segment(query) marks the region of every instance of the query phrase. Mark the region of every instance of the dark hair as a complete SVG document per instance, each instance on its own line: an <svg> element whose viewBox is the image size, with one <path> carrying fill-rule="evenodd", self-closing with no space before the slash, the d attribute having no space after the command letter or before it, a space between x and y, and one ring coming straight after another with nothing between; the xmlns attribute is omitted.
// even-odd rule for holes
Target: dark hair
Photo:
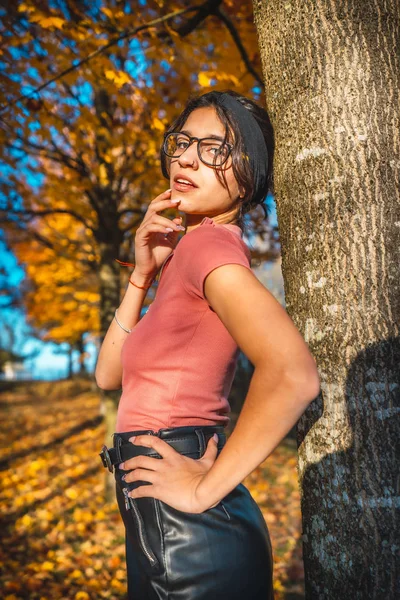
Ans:
<svg viewBox="0 0 400 600"><path fill-rule="evenodd" d="M264 201L254 201L254 181L248 160L243 159L245 148L242 134L238 123L233 113L218 104L218 97L222 92L216 92L212 91L200 96L191 97L181 113L170 126L164 135L174 131L180 131L192 111L199 108L213 107L225 128L225 141L235 144L232 153L232 169L238 185L246 191L241 203L237 221L239 226L244 230L244 215L257 206L261 204L266 218L268 214ZM249 110L258 123L264 137L268 152L268 174L263 196L264 200L269 192L273 193L273 177L274 133L272 125L267 111L250 99L230 90L226 90L225 93L233 97ZM170 159L166 157L161 148L160 156L162 172L165 177L169 179L169 171ZM227 187L226 179L224 171L217 170L216 175L223 185Z"/></svg>

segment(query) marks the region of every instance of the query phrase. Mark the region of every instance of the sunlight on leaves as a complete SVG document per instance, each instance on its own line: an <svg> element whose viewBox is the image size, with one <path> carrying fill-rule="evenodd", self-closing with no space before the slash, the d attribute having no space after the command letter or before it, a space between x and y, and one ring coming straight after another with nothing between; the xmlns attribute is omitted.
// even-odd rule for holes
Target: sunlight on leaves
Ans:
<svg viewBox="0 0 400 600"><path fill-rule="evenodd" d="M64 598L97 600L103 598L126 599L125 533L116 502L106 503L102 500L105 472L97 455L104 441L104 424L85 427L84 422L99 415L99 396L91 388L90 381L21 384L12 392L1 392L0 397L7 417L0 432L0 459L9 464L0 473L0 523L2 538L0 588L5 591L3 597L13 597L18 600L28 597L33 600ZM296 446L294 440L285 439L270 457L243 481L259 505L269 529L273 546L275 600L284 600L287 593L297 594L296 598L302 598L304 578L301 549L301 522L296 467ZM64 435L59 442L61 422ZM33 461L30 448L36 448Z"/></svg>

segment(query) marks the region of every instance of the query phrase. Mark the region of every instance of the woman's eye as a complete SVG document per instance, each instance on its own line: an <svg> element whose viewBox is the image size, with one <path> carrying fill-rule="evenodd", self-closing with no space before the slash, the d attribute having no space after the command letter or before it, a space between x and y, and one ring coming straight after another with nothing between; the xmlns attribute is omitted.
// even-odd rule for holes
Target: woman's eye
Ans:
<svg viewBox="0 0 400 600"><path fill-rule="evenodd" d="M179 141L177 142L177 146L179 149L183 149L187 148L188 144L188 142L184 141Z"/></svg>
<svg viewBox="0 0 400 600"><path fill-rule="evenodd" d="M214 155L220 152L221 151L221 147L219 146L209 146L206 148L207 152L208 152Z"/></svg>

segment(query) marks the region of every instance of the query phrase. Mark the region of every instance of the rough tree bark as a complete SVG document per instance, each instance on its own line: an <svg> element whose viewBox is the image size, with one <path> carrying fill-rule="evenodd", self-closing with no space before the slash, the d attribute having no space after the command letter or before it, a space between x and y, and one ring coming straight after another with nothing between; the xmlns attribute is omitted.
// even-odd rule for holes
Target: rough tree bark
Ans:
<svg viewBox="0 0 400 600"><path fill-rule="evenodd" d="M400 537L398 512L400 506L398 464L399 451L400 359L399 325L400 319L399 262L400 244L400 138L399 134L400 78L400 8L398 0L340 0L301 2L297 0L254 0L254 12L262 60L267 102L276 134L275 187L287 311L305 338L318 365L322 392L298 422L299 478L302 493L303 543L307 598L328 600L369 599L390 600L398 597L400 585L396 561Z"/></svg>

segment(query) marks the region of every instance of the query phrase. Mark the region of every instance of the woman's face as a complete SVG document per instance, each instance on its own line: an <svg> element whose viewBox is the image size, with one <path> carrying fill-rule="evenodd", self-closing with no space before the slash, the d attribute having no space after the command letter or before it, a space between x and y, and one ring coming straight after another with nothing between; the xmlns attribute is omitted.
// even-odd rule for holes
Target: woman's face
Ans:
<svg viewBox="0 0 400 600"><path fill-rule="evenodd" d="M170 186L172 190L171 199L181 199L178 209L186 214L186 225L194 225L200 222L205 216L214 217L221 216L216 222L228 222L233 221L238 207L239 188L233 173L231 156L221 168L225 173L228 189L217 179L216 170L211 166L204 164L199 158L197 150L197 142L193 142L180 157L171 159L170 166ZM181 129L190 136L205 138L215 135L224 137L225 129L213 107L195 109L191 113ZM194 185L179 184L177 179L188 180Z"/></svg>

